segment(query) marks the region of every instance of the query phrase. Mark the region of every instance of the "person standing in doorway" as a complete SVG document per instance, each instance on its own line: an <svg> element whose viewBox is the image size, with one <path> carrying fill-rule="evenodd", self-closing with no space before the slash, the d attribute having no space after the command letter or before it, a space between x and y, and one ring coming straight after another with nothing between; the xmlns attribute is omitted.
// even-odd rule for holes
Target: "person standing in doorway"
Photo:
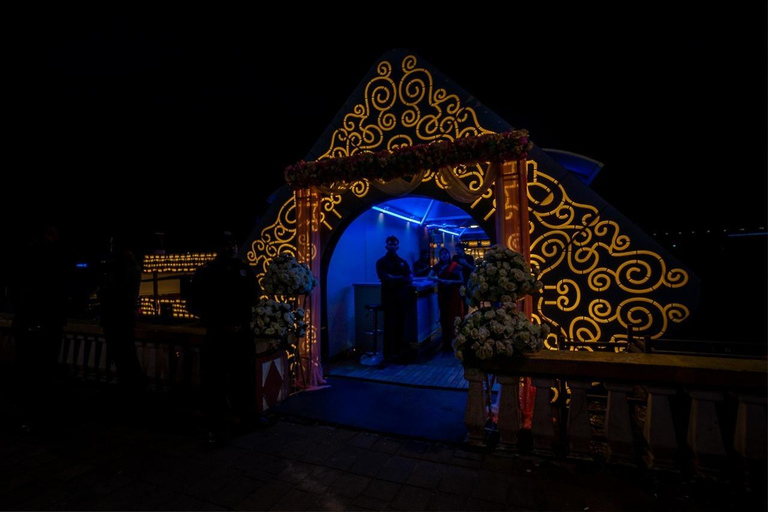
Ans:
<svg viewBox="0 0 768 512"><path fill-rule="evenodd" d="M475 270L474 257L466 254L464 244L460 243L455 246L455 254L451 260L458 264L462 274L463 280L463 284L466 285L473 270Z"/></svg>
<svg viewBox="0 0 768 512"><path fill-rule="evenodd" d="M431 268L429 250L423 249L420 254L420 258L414 262L413 267L413 273L415 277L427 277Z"/></svg>
<svg viewBox="0 0 768 512"><path fill-rule="evenodd" d="M438 282L438 305L440 317L442 344L442 351L452 351L452 342L454 335L455 318L464 316L464 303L460 294L460 288L462 284L462 276L459 264L451 260L449 249L441 248L439 252L439 262L431 269L428 278Z"/></svg>
<svg viewBox="0 0 768 512"><path fill-rule="evenodd" d="M458 243L455 247L456 254L453 256L452 261L457 263L462 276L463 286L466 287L471 274L475 269L475 264L474 257L465 253L464 243ZM469 301L467 297L463 297L464 309L466 311L469 305Z"/></svg>
<svg viewBox="0 0 768 512"><path fill-rule="evenodd" d="M376 267L377 274L381 284L381 298L384 317L383 335L384 339L384 354L386 360L395 355L401 358L408 358L410 350L405 340L405 312L411 290L412 276L409 264L396 254L399 248L399 239L394 236L388 236L385 241L386 255L377 260Z"/></svg>

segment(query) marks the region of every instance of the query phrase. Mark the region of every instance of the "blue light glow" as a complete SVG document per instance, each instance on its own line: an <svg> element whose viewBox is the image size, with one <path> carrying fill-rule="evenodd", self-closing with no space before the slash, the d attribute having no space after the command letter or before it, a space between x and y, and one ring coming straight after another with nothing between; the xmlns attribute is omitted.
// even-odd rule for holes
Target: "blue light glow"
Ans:
<svg viewBox="0 0 768 512"><path fill-rule="evenodd" d="M431 199L422 218L420 224L423 225L426 220L429 213L433 205L434 201L432 200Z"/></svg>
<svg viewBox="0 0 768 512"><path fill-rule="evenodd" d="M603 167L603 163L582 155L566 151L548 148L542 148L545 152L562 166L572 173L580 180L587 185L590 185L591 183Z"/></svg>
<svg viewBox="0 0 768 512"><path fill-rule="evenodd" d="M440 231L444 233L458 237L460 236L460 234L442 228L438 228L438 231Z"/></svg>
<svg viewBox="0 0 768 512"><path fill-rule="evenodd" d="M88 263L76 263L76 268L88 268Z"/></svg>
<svg viewBox="0 0 768 512"><path fill-rule="evenodd" d="M420 221L416 219L407 217L403 215L381 208L377 206L373 206L372 209L388 215L390 215L399 218L408 222L415 223L421 225Z"/></svg>
<svg viewBox="0 0 768 512"><path fill-rule="evenodd" d="M745 233L738 233L728 234L727 237L737 237L758 236L768 236L768 232L749 232Z"/></svg>

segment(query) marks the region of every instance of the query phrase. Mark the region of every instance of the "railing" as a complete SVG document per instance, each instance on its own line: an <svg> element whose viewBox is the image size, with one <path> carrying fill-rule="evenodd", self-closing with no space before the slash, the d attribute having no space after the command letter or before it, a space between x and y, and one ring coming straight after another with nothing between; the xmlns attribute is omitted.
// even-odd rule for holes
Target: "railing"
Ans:
<svg viewBox="0 0 768 512"><path fill-rule="evenodd" d="M585 349L595 351L605 351L618 352L623 351L668 354L747 358L766 357L768 346L764 343L756 343L665 338L655 339L645 336L634 335L631 326L627 332L627 340L599 341L600 340L590 341L572 340L566 337L558 337L554 348L558 350L578 350Z"/></svg>
<svg viewBox="0 0 768 512"><path fill-rule="evenodd" d="M766 420L767 362L763 359L753 360L622 352L558 351L542 351L506 365L488 364L480 369L464 369L469 385L465 420L470 444L492 445L501 450L518 451L522 449L520 395L521 377L530 377L535 390L530 449L536 454L593 459L597 458L591 447L594 443L589 411L588 394L595 380L601 382L608 391L604 425L607 448L605 460L610 463L644 464L651 468L678 469L688 454L695 468L704 474L722 468L728 455L734 453L745 460L765 462L766 458ZM486 434L489 417L484 386L487 374L494 374L500 386L497 421L498 443ZM566 408L561 408L551 400L554 390L563 390L571 395ZM644 422L633 421L633 399L643 398ZM682 422L679 403L688 403ZM734 407L725 407L726 402L733 403Z"/></svg>
<svg viewBox="0 0 768 512"><path fill-rule="evenodd" d="M677 469L688 455L697 469L703 472L717 471L730 454L764 465L766 458L766 399L768 383L768 362L764 359L744 359L622 352L576 351L541 351L506 366L487 364L481 369L466 369L464 375L469 384L465 420L470 444L491 445L499 450L518 451L526 449L520 441L522 433L531 433L530 449L537 454L592 459L598 458L593 449L596 438L590 423L589 400L594 381L599 381L607 391L604 424L607 463L642 463L654 468ZM203 338L203 329L186 326L141 326L136 329L136 350L151 386L157 389L199 386L199 348ZM107 364L106 346L101 328L91 324L71 324L66 327L58 360L72 374L81 378L110 382L116 378L115 373ZM486 429L489 417L484 386L487 374L495 375L500 386L496 430L499 439L489 440ZM529 377L536 390L530 431L521 431L520 386L522 377ZM0 361L9 361L14 351L9 318L0 316ZM645 420L633 420L633 410L639 401L642 405ZM559 392L559 399L553 403L552 396Z"/></svg>
<svg viewBox="0 0 768 512"><path fill-rule="evenodd" d="M178 386L193 388L199 387L200 379L200 347L204 333L203 329L186 326L138 326L135 331L135 342L137 355L147 377L149 386L155 389L171 389ZM116 380L116 373L113 364L107 364L106 344L101 327L93 324L81 323L71 323L65 326L58 358L59 364L64 366L69 374L80 378L104 382L112 382ZM10 316L2 316L0 320L0 361L9 361L13 359L14 343L10 328Z"/></svg>
<svg viewBox="0 0 768 512"><path fill-rule="evenodd" d="M135 346L137 355L150 389L160 391L196 391L200 386L200 350L205 330L199 327L139 324L135 330ZM102 329L98 325L83 323L70 323L65 327L57 362L69 375L80 379L108 383L117 383L117 375L114 364L108 361L106 344ZM270 351L257 340L255 366L257 386L256 390L256 407L261 412L289 397L289 379L288 358L283 351ZM0 314L0 363L11 363L14 352L14 341L10 330L11 316ZM269 373L276 370L280 380L275 380L275 375Z"/></svg>
<svg viewBox="0 0 768 512"><path fill-rule="evenodd" d="M720 357L753 358L766 356L766 344L761 344L740 342L706 341L679 339L654 339L645 337L640 340L636 340L635 344L637 349L646 353L711 356Z"/></svg>

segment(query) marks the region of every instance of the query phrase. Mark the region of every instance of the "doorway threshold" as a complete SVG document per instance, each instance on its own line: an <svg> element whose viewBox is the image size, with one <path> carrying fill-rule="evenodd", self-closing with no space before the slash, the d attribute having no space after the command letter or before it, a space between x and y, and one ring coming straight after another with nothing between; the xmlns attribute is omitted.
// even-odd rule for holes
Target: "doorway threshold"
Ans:
<svg viewBox="0 0 768 512"><path fill-rule="evenodd" d="M419 358L415 361L408 364L404 364L396 361L387 363L384 367L365 365L361 364L359 359L346 359L326 364L326 375L331 377L392 384L433 389L464 391L468 390L468 384L464 377L464 369L452 352L439 352L428 358Z"/></svg>

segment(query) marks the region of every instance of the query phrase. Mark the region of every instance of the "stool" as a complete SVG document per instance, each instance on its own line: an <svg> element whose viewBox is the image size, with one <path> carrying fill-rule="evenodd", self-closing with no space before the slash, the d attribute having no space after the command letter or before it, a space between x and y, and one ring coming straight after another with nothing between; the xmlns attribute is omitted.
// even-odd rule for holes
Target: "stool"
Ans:
<svg viewBox="0 0 768 512"><path fill-rule="evenodd" d="M383 329L379 328L379 320L378 322L379 312L383 312L381 304L368 304L364 306L366 311L373 314L373 329L365 332L366 335L373 335L373 352L368 352L361 357L361 364L374 366L379 365L383 362L383 356L378 351L378 336L383 333Z"/></svg>

